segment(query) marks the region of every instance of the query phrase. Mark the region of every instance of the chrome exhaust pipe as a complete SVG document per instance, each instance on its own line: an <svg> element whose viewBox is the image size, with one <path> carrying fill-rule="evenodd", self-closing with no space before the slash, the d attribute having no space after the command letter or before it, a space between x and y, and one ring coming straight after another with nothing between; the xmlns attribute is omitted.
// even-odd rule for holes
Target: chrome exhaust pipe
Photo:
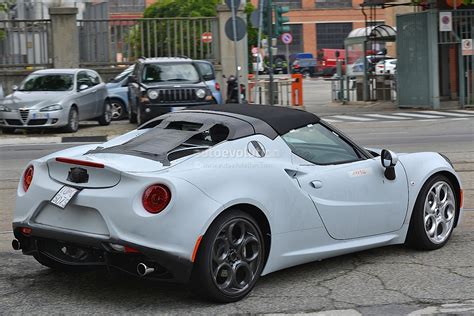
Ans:
<svg viewBox="0 0 474 316"><path fill-rule="evenodd" d="M15 240L12 240L12 248L15 250L19 250L21 249L21 245L19 241L17 239L13 239Z"/></svg>
<svg viewBox="0 0 474 316"><path fill-rule="evenodd" d="M143 277L149 274L154 272L155 270L156 269L147 266L143 263L139 263L137 266L137 274L141 277Z"/></svg>

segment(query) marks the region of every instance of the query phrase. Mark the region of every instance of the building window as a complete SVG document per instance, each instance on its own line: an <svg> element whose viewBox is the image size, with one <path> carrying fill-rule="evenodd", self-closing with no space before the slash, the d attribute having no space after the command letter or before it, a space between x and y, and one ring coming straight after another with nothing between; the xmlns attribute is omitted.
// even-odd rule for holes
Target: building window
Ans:
<svg viewBox="0 0 474 316"><path fill-rule="evenodd" d="M291 9L301 9L302 7L302 0L273 0L273 4L275 5L286 6L290 8Z"/></svg>
<svg viewBox="0 0 474 316"><path fill-rule="evenodd" d="M146 7L145 0L109 0L108 5L109 3L109 12L112 13L143 13Z"/></svg>
<svg viewBox="0 0 474 316"><path fill-rule="evenodd" d="M317 8L352 8L352 0L315 0L316 9Z"/></svg>
<svg viewBox="0 0 474 316"><path fill-rule="evenodd" d="M290 32L293 36L293 41L289 46L290 55L291 54L304 52L303 38L303 29L302 24L290 24ZM286 45L285 45L280 41L282 40L278 40L277 46L278 50L278 54L285 54L286 52Z"/></svg>
<svg viewBox="0 0 474 316"><path fill-rule="evenodd" d="M352 23L322 23L320 24L316 24L316 36L317 50L326 48L335 49L344 49L344 41L352 30L353 28Z"/></svg>

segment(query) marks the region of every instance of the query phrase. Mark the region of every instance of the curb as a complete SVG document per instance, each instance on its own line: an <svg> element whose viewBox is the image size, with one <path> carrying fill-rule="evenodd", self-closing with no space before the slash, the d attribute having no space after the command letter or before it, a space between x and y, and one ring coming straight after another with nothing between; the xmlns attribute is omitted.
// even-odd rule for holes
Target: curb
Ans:
<svg viewBox="0 0 474 316"><path fill-rule="evenodd" d="M50 144L73 143L102 143L112 139L120 135L113 135L111 136L93 136L53 137L28 137L30 138L22 137L0 139L0 146L25 145L43 145Z"/></svg>

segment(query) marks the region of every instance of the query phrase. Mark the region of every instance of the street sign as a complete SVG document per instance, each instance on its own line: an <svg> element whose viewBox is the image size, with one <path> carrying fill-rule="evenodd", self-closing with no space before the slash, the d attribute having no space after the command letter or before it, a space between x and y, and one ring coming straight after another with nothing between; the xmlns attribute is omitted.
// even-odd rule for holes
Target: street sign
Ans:
<svg viewBox="0 0 474 316"><path fill-rule="evenodd" d="M206 32L202 34L201 39L203 43L212 43L213 39L213 36L211 32Z"/></svg>
<svg viewBox="0 0 474 316"><path fill-rule="evenodd" d="M448 11L446 12L440 12L439 15L439 31L442 32L451 32L453 29L452 16L452 12Z"/></svg>
<svg viewBox="0 0 474 316"><path fill-rule="evenodd" d="M242 40L245 36L247 31L247 26L245 21L240 17L235 17L236 27L236 40L238 41ZM233 23L232 18L229 18L225 25L225 31L226 35L230 40L234 41L234 36Z"/></svg>
<svg viewBox="0 0 474 316"><path fill-rule="evenodd" d="M293 37L291 33L283 33L281 37L282 42L286 45L288 45L292 43L293 39Z"/></svg>
<svg viewBox="0 0 474 316"><path fill-rule="evenodd" d="M254 28L259 28L260 26L260 18L261 14L260 10L256 10L251 14L250 19L251 23Z"/></svg>
<svg viewBox="0 0 474 316"><path fill-rule="evenodd" d="M233 10L234 8L237 9L240 7L241 1L242 0L225 0L225 2L229 8L229 9ZM233 9L232 5L232 1L233 1L234 7Z"/></svg>
<svg viewBox="0 0 474 316"><path fill-rule="evenodd" d="M474 55L473 39L463 39L462 42L462 55L465 56L470 56Z"/></svg>

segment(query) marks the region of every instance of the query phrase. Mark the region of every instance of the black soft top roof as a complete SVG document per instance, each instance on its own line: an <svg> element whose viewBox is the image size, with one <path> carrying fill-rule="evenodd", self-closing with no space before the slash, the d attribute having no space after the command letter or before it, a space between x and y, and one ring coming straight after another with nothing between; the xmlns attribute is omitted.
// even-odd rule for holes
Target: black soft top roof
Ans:
<svg viewBox="0 0 474 316"><path fill-rule="evenodd" d="M279 106L260 105L250 104L245 104L241 105L237 104L228 104L224 105L210 105L194 107L186 109L185 111L208 111L240 115L255 118L265 122L273 128L279 135L283 135L294 129L300 128L310 124L314 124L319 122L320 118L312 113L297 109Z"/></svg>

